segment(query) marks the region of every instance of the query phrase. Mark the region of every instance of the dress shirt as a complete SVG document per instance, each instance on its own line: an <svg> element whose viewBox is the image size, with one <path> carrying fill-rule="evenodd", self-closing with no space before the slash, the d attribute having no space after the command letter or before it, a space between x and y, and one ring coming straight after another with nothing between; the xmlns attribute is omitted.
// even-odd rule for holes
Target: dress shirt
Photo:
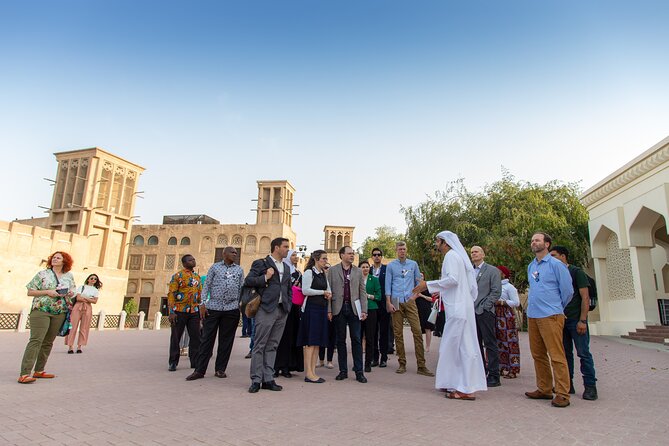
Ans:
<svg viewBox="0 0 669 446"><path fill-rule="evenodd" d="M520 303L518 294L517 290L509 281L509 279L503 279L501 282L502 286L502 290L501 295L499 300L507 303L509 307L513 308L518 307Z"/></svg>
<svg viewBox="0 0 669 446"><path fill-rule="evenodd" d="M324 295L324 290L312 289L311 286L313 279L313 274L320 274L325 272L318 271L315 267L311 268L313 269L305 271L302 277L302 293L306 296ZM330 286L329 282L328 282L326 291L331 292Z"/></svg>
<svg viewBox="0 0 669 446"><path fill-rule="evenodd" d="M208 272L203 288L202 294L204 303L207 309L219 311L229 311L239 308L239 298L241 289L243 285L244 275L241 267L233 263L228 265L223 262L217 262L212 265Z"/></svg>
<svg viewBox="0 0 669 446"><path fill-rule="evenodd" d="M279 273L279 282L282 283L282 280L284 272L285 263L281 260L276 260L274 257L270 256L274 262L277 269ZM282 303L283 296L283 292L281 290L279 298L279 303Z"/></svg>
<svg viewBox="0 0 669 446"><path fill-rule="evenodd" d="M566 265L549 255L546 255L543 259L538 262L536 258L529 264L528 271L528 276L529 286L527 315L531 318L542 318L558 314L563 314L564 309L571 299L573 295L573 289L571 276Z"/></svg>
<svg viewBox="0 0 669 446"><path fill-rule="evenodd" d="M402 263L399 259L395 259L387 265L386 269L385 290L385 295L398 300L400 304L407 302L412 295L412 290L420 282L420 271L417 263L410 259L406 259Z"/></svg>

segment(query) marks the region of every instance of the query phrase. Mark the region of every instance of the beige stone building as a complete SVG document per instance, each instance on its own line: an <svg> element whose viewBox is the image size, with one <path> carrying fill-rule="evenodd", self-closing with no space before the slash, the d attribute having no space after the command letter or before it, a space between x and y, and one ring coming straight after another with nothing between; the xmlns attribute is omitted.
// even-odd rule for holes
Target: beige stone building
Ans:
<svg viewBox="0 0 669 446"><path fill-rule="evenodd" d="M0 267L7 272L0 277L0 286L4 291L0 296L0 312L13 313L29 308L31 300L26 294L25 286L38 270L45 267L47 258L53 252L59 250L68 252L74 259L73 273L78 284L82 283L89 273L97 273L104 285L96 310L103 310L109 313L119 313L127 285L128 273L124 266L132 225L137 183L144 168L98 148L80 150L56 153L57 169L51 206L47 209L48 217L9 222L0 222Z"/></svg>
<svg viewBox="0 0 669 446"><path fill-rule="evenodd" d="M599 298L598 311L591 320L590 326L593 334L618 335L650 325L669 325L669 236L666 228L669 217L669 136L608 176L584 193L581 198L589 213L589 226L591 246Z"/></svg>
<svg viewBox="0 0 669 446"><path fill-rule="evenodd" d="M296 247L296 235L292 228L293 204L295 189L287 180L273 181L257 180L258 192L255 224L222 224L216 219L204 215L164 216L162 224L134 225L127 263L129 274L125 300L134 299L138 305L140 310L151 315L158 311L165 312L168 285L172 276L181 266L181 257L186 254L192 254L197 262L196 272L204 276L213 263L222 259L224 247L231 246L237 248L239 255L238 261L246 273L254 260L269 254L271 240L277 237L288 238L292 249Z"/></svg>

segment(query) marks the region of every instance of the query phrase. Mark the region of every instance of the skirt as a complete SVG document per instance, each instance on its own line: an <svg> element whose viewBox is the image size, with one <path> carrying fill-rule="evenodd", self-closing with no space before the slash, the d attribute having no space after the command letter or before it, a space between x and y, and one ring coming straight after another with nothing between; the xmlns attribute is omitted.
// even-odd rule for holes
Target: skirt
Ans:
<svg viewBox="0 0 669 446"><path fill-rule="evenodd" d="M419 297L415 300L417 308L421 327L421 332L424 332L426 330L434 330L434 324L428 322L429 315L430 315L433 303L428 302L425 298Z"/></svg>
<svg viewBox="0 0 669 446"><path fill-rule="evenodd" d="M327 307L310 303L308 299L302 316L297 339L297 346L317 346L324 347L328 345L328 326Z"/></svg>
<svg viewBox="0 0 669 446"><path fill-rule="evenodd" d="M518 337L518 332L516 327L514 311L510 306L497 304L495 305L496 317L496 334L499 353L499 359L500 371L502 374L509 373L519 374L520 370L520 355Z"/></svg>

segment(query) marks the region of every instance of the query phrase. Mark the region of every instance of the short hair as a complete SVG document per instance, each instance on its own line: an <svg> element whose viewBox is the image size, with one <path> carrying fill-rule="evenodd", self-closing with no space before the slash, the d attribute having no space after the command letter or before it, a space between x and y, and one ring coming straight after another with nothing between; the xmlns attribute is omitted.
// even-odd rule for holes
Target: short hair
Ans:
<svg viewBox="0 0 669 446"><path fill-rule="evenodd" d="M68 253L61 251L56 251L49 256L47 260L47 269L52 269L52 259L54 255L59 254L63 257L63 261L62 272L65 273L70 271L72 267L73 263L73 259Z"/></svg>
<svg viewBox="0 0 669 446"><path fill-rule="evenodd" d="M237 250L235 247L231 246L226 246L224 249L224 253L232 250L238 251Z"/></svg>
<svg viewBox="0 0 669 446"><path fill-rule="evenodd" d="M545 242L549 244L549 248L552 244L552 239L550 235L544 232L536 232L533 234L539 234L543 236Z"/></svg>
<svg viewBox="0 0 669 446"><path fill-rule="evenodd" d="M273 253L275 249L275 248L280 247L283 243L284 242L289 242L288 238L278 237L271 241L271 252Z"/></svg>
<svg viewBox="0 0 669 446"><path fill-rule="evenodd" d="M378 247L374 247L371 252L373 255L377 250L383 257L383 251Z"/></svg>
<svg viewBox="0 0 669 446"><path fill-rule="evenodd" d="M569 260L569 251L566 247L559 245L555 245L550 248L550 251L554 251L561 255L564 255L568 262Z"/></svg>
<svg viewBox="0 0 669 446"><path fill-rule="evenodd" d="M406 246L406 242L404 241L397 241L395 244L396 248L403 246Z"/></svg>
<svg viewBox="0 0 669 446"><path fill-rule="evenodd" d="M191 254L186 254L182 256L181 261L181 262L183 266L185 261L188 257L192 257L194 258Z"/></svg>
<svg viewBox="0 0 669 446"><path fill-rule="evenodd" d="M340 257L345 253L347 248L353 249L351 248L353 247L346 245L340 248L338 252Z"/></svg>
<svg viewBox="0 0 669 446"><path fill-rule="evenodd" d="M363 264L368 264L366 265L370 266L370 264L368 260L362 260L361 262L360 260L358 267L361 268Z"/></svg>

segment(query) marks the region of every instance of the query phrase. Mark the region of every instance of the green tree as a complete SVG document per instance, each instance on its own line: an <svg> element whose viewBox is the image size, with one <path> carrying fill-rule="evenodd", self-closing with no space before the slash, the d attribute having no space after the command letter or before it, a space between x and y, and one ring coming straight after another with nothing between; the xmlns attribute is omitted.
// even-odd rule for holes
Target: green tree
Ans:
<svg viewBox="0 0 669 446"><path fill-rule="evenodd" d="M386 258L395 258L395 244L398 240L402 240L404 236L398 232L396 228L389 226L382 226L375 228L375 237L366 237L361 246L361 251L360 260L370 258L372 249L379 247Z"/></svg>
<svg viewBox="0 0 669 446"><path fill-rule="evenodd" d="M542 185L517 180L505 171L503 178L485 187L482 192L474 193L466 190L461 179L451 183L448 188L416 206L403 208L407 225L407 239L413 258L417 260L429 278L437 277L440 270L441 258L432 254L430 249L438 232L447 229L457 233L464 246L481 245L486 252L486 259L490 264L507 266L516 275L511 279L521 291L527 287L527 265L534 258L529 248L530 236L539 230L553 236L553 243L566 246L571 251L571 262L578 265L587 263L589 244L587 211L578 199L580 190L577 184L552 181Z"/></svg>
<svg viewBox="0 0 669 446"><path fill-rule="evenodd" d="M138 306L134 298L131 298L125 305L123 309L127 313L125 314L132 315L137 314L138 310Z"/></svg>

